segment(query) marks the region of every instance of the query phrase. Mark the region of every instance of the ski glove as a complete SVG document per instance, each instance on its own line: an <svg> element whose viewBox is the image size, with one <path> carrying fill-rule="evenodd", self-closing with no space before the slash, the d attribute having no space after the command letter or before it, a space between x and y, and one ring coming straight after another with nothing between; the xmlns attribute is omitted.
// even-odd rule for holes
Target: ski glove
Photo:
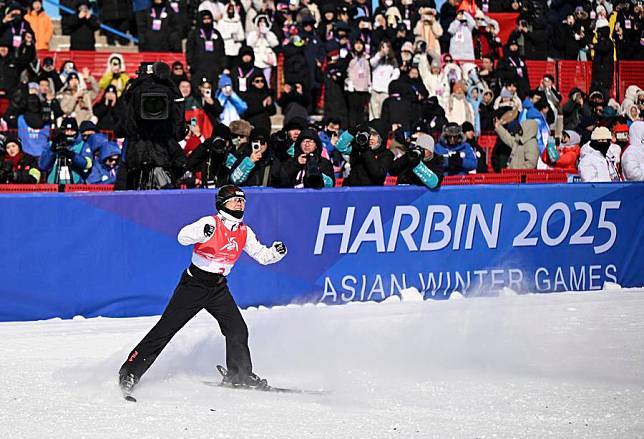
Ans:
<svg viewBox="0 0 644 439"><path fill-rule="evenodd" d="M286 254L287 250L287 249L284 243L282 242L275 242L273 245L273 246L280 255L282 255Z"/></svg>
<svg viewBox="0 0 644 439"><path fill-rule="evenodd" d="M215 228L213 225L209 224L205 224L204 227L203 232L205 237L211 237L213 234L215 230Z"/></svg>

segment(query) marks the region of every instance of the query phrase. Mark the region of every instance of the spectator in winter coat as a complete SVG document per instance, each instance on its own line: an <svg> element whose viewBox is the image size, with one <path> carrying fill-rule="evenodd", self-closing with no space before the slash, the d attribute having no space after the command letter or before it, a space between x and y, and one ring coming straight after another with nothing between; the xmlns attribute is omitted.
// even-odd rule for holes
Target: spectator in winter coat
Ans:
<svg viewBox="0 0 644 439"><path fill-rule="evenodd" d="M30 33L34 36L34 32L29 22L24 19L25 12L21 4L16 2L10 2L4 11L5 13L0 24L0 40L9 43L9 47L16 49L22 45L25 34Z"/></svg>
<svg viewBox="0 0 644 439"><path fill-rule="evenodd" d="M21 143L21 149L26 153L32 156L37 157L41 156L43 149L47 148L49 143L51 122L43 115L42 104L37 95L29 94L26 100L26 107L23 114L17 116L17 125L18 133Z"/></svg>
<svg viewBox="0 0 644 439"><path fill-rule="evenodd" d="M543 98L536 101L531 108L528 109L525 115L525 119L537 121L537 142L539 146L539 152L541 155L548 145L550 134L550 130L546 120L546 116L550 109L547 102ZM519 121L523 121L521 117Z"/></svg>
<svg viewBox="0 0 644 439"><path fill-rule="evenodd" d="M472 33L472 32L476 26L476 23L470 14L462 10L457 13L456 19L449 25L448 32L451 36L450 41L449 52L455 60L475 60Z"/></svg>
<svg viewBox="0 0 644 439"><path fill-rule="evenodd" d="M219 119L224 125L229 126L232 121L240 119L247 109L247 105L233 89L232 82L229 76L225 75L221 75L218 86L218 90L216 94L216 98L221 106L222 110Z"/></svg>
<svg viewBox="0 0 644 439"><path fill-rule="evenodd" d="M621 177L619 173L619 153L611 145L612 136L610 130L605 127L597 127L592 132L590 142L584 144L581 148L579 164L579 172L583 182L602 182L621 181Z"/></svg>
<svg viewBox="0 0 644 439"><path fill-rule="evenodd" d="M141 14L141 27L139 35L139 47L140 51L172 52L181 52L181 41L180 37L181 27L181 21L179 17L165 0L153 0L152 5Z"/></svg>
<svg viewBox="0 0 644 439"><path fill-rule="evenodd" d="M440 61L437 59L430 59L429 56L421 56L420 59L418 68L425 87L429 93L430 96L436 96L440 104L443 108L447 108L450 94L450 85L448 79L441 70Z"/></svg>
<svg viewBox="0 0 644 439"><path fill-rule="evenodd" d="M36 41L36 50L49 50L49 43L53 35L54 27L50 18L44 10L41 0L31 0L30 11L24 18L30 25L34 33Z"/></svg>
<svg viewBox="0 0 644 439"><path fill-rule="evenodd" d="M97 125L99 130L111 131L115 133L120 137L119 129L121 125L121 120L124 115L125 109L122 103L118 97L117 88L113 85L108 85L102 95L93 107L93 113L97 120Z"/></svg>
<svg viewBox="0 0 644 439"><path fill-rule="evenodd" d="M268 14L260 14L255 17L254 22L256 29L246 33L246 43L253 49L255 61L255 66L263 71L266 81L270 83L273 68L277 67L277 57L274 49L280 45L277 36L271 30L272 24Z"/></svg>
<svg viewBox="0 0 644 439"><path fill-rule="evenodd" d="M413 119L412 106L416 99L415 95L407 80L400 78L389 83L389 97L383 102L381 116L381 120L393 131L397 127L401 127L405 131L410 132Z"/></svg>
<svg viewBox="0 0 644 439"><path fill-rule="evenodd" d="M100 16L105 25L107 25L123 33L127 33L130 28L130 23L133 18L132 1L130 0L99 0L98 5L100 9ZM117 37L110 32L106 32L107 44L113 46L117 42L122 45L127 45L129 41L125 38Z"/></svg>
<svg viewBox="0 0 644 439"><path fill-rule="evenodd" d="M454 84L453 91L448 101L448 105L446 109L446 116L449 121L460 125L466 121L473 124L475 122L474 111L472 107L466 98L465 93L465 84L462 80Z"/></svg>
<svg viewBox="0 0 644 439"><path fill-rule="evenodd" d="M620 112L620 114L628 119L629 123L639 119L639 115L644 109L644 90L635 85L631 85L626 89Z"/></svg>
<svg viewBox="0 0 644 439"><path fill-rule="evenodd" d="M28 65L31 61L29 54L18 55L17 53L11 51L11 41L6 39L0 39L0 95L7 95L14 91L18 85L20 72L22 72Z"/></svg>
<svg viewBox="0 0 644 439"><path fill-rule="evenodd" d="M441 5L439 14L440 20L440 24L443 30L449 29L450 25L455 21L458 11L458 7L460 3L460 0L447 0ZM441 49L441 53L449 52L450 46L450 42L452 35L448 32L444 32L440 39Z"/></svg>
<svg viewBox="0 0 644 439"><path fill-rule="evenodd" d="M110 85L115 86L118 96L121 96L130 78L126 71L126 68L123 55L116 53L110 55L107 62L106 72L103 75L99 81L98 85L100 90L105 90Z"/></svg>
<svg viewBox="0 0 644 439"><path fill-rule="evenodd" d="M365 117L367 107L370 97L371 78L369 60L365 52L365 44L363 40L359 38L353 42L353 53L347 69L347 77L345 83L345 89L347 93L348 115L348 126L355 126L366 122Z"/></svg>
<svg viewBox="0 0 644 439"><path fill-rule="evenodd" d="M512 82L516 83L518 95L523 100L527 95L530 89L527 66L524 59L519 53L519 46L516 40L509 40L506 46L504 53L505 56L499 61L498 68L502 81L506 84Z"/></svg>
<svg viewBox="0 0 644 439"><path fill-rule="evenodd" d="M611 91L614 71L614 44L610 37L610 30L608 20L601 18L597 20L597 41L594 45L594 51L591 88L600 90L604 96L609 96Z"/></svg>
<svg viewBox="0 0 644 439"><path fill-rule="evenodd" d="M485 90L482 95L482 99L479 105L478 116L479 116L481 133L482 132L494 131L494 119L495 115L494 104L494 93L490 90Z"/></svg>
<svg viewBox="0 0 644 439"><path fill-rule="evenodd" d="M311 73L309 69L303 40L297 35L289 37L287 44L282 46L282 52L284 56L284 80L286 84L291 84L300 83L303 88L303 93L305 93L308 101L312 84Z"/></svg>
<svg viewBox="0 0 644 439"><path fill-rule="evenodd" d="M630 126L629 131L630 145L625 151L622 156L622 166L625 179L631 181L644 181L644 121L636 121Z"/></svg>
<svg viewBox="0 0 644 439"><path fill-rule="evenodd" d="M487 153L485 149L479 145L478 140L478 136L475 134L474 127L470 122L464 122L461 127L467 143L471 146L473 150L476 157L477 161L476 173L488 173L487 158Z"/></svg>
<svg viewBox="0 0 644 439"><path fill-rule="evenodd" d="M114 184L116 180L116 174L120 163L121 151L117 144L113 142L106 142L99 151L99 155L98 160L94 162L89 175L86 180L87 184Z"/></svg>
<svg viewBox="0 0 644 439"><path fill-rule="evenodd" d="M439 39L443 34L444 31L436 16L436 9L426 7L420 9L421 17L414 28L414 34L417 38L426 42L426 53L433 59L440 59L441 53Z"/></svg>
<svg viewBox="0 0 644 439"><path fill-rule="evenodd" d="M60 148L52 148L53 145L48 145L43 150L38 162L39 170L48 172L47 183L52 184L58 184L81 183L88 174L92 166L91 158L82 156L83 142L78 133L78 126L75 119L70 117L65 117L61 123L60 132L57 137L57 142L67 141L68 145ZM57 158L63 158L67 159L70 169L70 175L62 171L62 167Z"/></svg>
<svg viewBox="0 0 644 439"><path fill-rule="evenodd" d="M509 169L536 169L540 154L537 139L538 126L536 121L529 119L521 122L521 129L517 134L513 136L506 130L501 121L495 122L495 130L502 142L512 149L509 159L508 166Z"/></svg>
<svg viewBox="0 0 644 439"><path fill-rule="evenodd" d="M3 156L0 156L0 184L35 184L39 182L40 178L40 172L37 166L37 158L23 152L20 139L16 137L7 137L4 144L5 150Z"/></svg>
<svg viewBox="0 0 644 439"><path fill-rule="evenodd" d="M63 112L60 106L60 102L56 99L54 89L52 85L52 81L45 77L38 77L38 92L42 106L43 119L47 122L51 123L52 122L63 116Z"/></svg>
<svg viewBox="0 0 644 439"><path fill-rule="evenodd" d="M324 112L325 115L332 115L339 119L343 128L348 128L348 114L347 101L345 93L345 81L347 73L346 69L347 63L339 58L339 52L336 50L327 52L327 66L324 73L324 87L325 91Z"/></svg>
<svg viewBox="0 0 644 439"><path fill-rule="evenodd" d="M236 65L236 58L242 45L245 40L245 34L239 14L234 3L228 3L222 18L217 23L217 29L224 40L224 45L227 62L227 67L231 68Z"/></svg>
<svg viewBox="0 0 644 439"><path fill-rule="evenodd" d="M82 50L95 51L95 43L94 32L100 28L100 24L98 20L92 13L90 6L89 0L81 0L76 4L77 14L69 17L68 24L70 31L70 50Z"/></svg>
<svg viewBox="0 0 644 439"><path fill-rule="evenodd" d="M362 147L353 146L348 152L350 155L350 172L348 177L344 179L343 186L380 186L384 185L385 179L393 164L394 158L394 154L387 147L387 140L390 129L386 122L380 119L374 119L370 121L368 126L354 128L359 131L366 130L369 134L369 140L367 145ZM335 147L340 147L337 143Z"/></svg>
<svg viewBox="0 0 644 439"><path fill-rule="evenodd" d="M506 86L502 88L499 97L495 101L494 106L495 110L502 106L509 106L518 112L521 112L523 108L523 105L521 100L517 93L517 88L515 82L509 82Z"/></svg>
<svg viewBox="0 0 644 439"><path fill-rule="evenodd" d="M262 130L254 129L250 135L249 141L240 146L236 153L238 159L231 169L231 181L238 186L250 186L281 187L282 165L281 161L277 158L268 144L268 133Z"/></svg>
<svg viewBox="0 0 644 439"><path fill-rule="evenodd" d="M454 122L450 122L443 127L439 143L435 145L434 154L442 156L443 160L443 167L445 175L464 175L476 169L478 162L473 149L466 140L461 126Z"/></svg>
<svg viewBox="0 0 644 439"><path fill-rule="evenodd" d="M473 125L474 127L474 131L476 136L480 136L481 132L480 105L483 99L483 90L477 85L473 85L468 88L466 99L472 108L472 112L474 121Z"/></svg>
<svg viewBox="0 0 644 439"><path fill-rule="evenodd" d="M213 16L210 10L206 9L199 12L199 25L189 32L186 47L186 60L191 72L192 76L196 80L205 77L211 83L215 83L225 64L224 59L225 54L223 37L214 27L214 21Z"/></svg>
<svg viewBox="0 0 644 439"><path fill-rule="evenodd" d="M86 67L83 73L83 79L90 83L91 88L82 89L80 86L80 79L78 74L74 72L68 75L66 84L58 97L60 101L61 108L66 115L73 117L80 123L93 117L92 104L98 93L98 86L96 82L90 74Z"/></svg>
<svg viewBox="0 0 644 439"><path fill-rule="evenodd" d="M568 95L568 100L562 109L563 117L564 115L564 129L569 130L575 130L579 125L583 117L588 117L591 115L591 111L586 100L586 95L577 87L571 89Z"/></svg>
<svg viewBox="0 0 644 439"><path fill-rule="evenodd" d="M294 83L288 83L284 84L283 90L281 95L277 102L281 109L284 116L284 124L287 125L292 119L297 117L307 119L308 117L308 111L307 109L310 104L310 101L304 93L304 87L299 81Z"/></svg>
<svg viewBox="0 0 644 439"><path fill-rule="evenodd" d="M335 183L334 172L332 163L321 155L323 147L316 132L308 128L306 128L301 131L294 145L294 156L283 164L281 168L281 181L285 187L306 188L311 188L334 187Z"/></svg>
<svg viewBox="0 0 644 439"><path fill-rule="evenodd" d="M580 154L580 145L581 137L575 131L569 130L565 130L562 134L561 144L557 148L559 158L554 164L553 168L566 170L567 172L574 173L578 172L577 167Z"/></svg>
<svg viewBox="0 0 644 439"><path fill-rule="evenodd" d="M233 89L238 93L242 93L247 91L249 87L249 82L251 78L255 76L255 74L262 71L255 67L255 58L253 49L249 46L245 46L240 49L238 58L236 62L236 66L230 68L231 72L231 78L233 85Z"/></svg>
<svg viewBox="0 0 644 439"><path fill-rule="evenodd" d="M370 119L376 119L380 117L383 102L388 96L389 83L400 76L400 72L396 58L391 45L388 41L382 41L378 51L370 60L372 72L372 85L371 96L369 104L369 115Z"/></svg>
<svg viewBox="0 0 644 439"><path fill-rule="evenodd" d="M276 109L271 90L267 87L266 79L262 73L258 71L249 80L247 86L248 88L246 92L241 94L242 99L247 103L248 108L244 114L245 119L261 133L271 133L271 125L270 116L276 114Z"/></svg>

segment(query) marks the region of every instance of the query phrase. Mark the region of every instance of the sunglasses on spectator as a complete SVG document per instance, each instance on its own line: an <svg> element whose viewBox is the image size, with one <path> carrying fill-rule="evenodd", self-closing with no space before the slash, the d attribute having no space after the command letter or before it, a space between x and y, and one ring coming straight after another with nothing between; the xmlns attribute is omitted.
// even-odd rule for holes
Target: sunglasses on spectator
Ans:
<svg viewBox="0 0 644 439"><path fill-rule="evenodd" d="M111 65L114 66L120 66L120 63L118 62L112 62Z"/></svg>
<svg viewBox="0 0 644 439"><path fill-rule="evenodd" d="M254 78L253 83L261 84L259 83L264 83L264 80L262 79L255 79Z"/></svg>

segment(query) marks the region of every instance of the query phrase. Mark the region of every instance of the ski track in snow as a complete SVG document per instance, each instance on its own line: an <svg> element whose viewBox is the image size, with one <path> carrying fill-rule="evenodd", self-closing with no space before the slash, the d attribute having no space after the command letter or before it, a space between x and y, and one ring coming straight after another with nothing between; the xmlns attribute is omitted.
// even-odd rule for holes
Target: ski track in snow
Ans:
<svg viewBox="0 0 644 439"><path fill-rule="evenodd" d="M131 349L155 323L159 317L123 319L98 318L0 324L0 386L0 437L5 438L314 438L642 438L644 434L644 289L577 293L541 294L443 301L370 303L328 307L307 305L243 311L248 324L255 371L275 386L329 390L325 395L280 394L226 389L203 385L203 380L219 380L215 365L224 363L224 341L214 320L203 311L178 333L135 389L136 404L123 401L117 386L117 370Z"/></svg>

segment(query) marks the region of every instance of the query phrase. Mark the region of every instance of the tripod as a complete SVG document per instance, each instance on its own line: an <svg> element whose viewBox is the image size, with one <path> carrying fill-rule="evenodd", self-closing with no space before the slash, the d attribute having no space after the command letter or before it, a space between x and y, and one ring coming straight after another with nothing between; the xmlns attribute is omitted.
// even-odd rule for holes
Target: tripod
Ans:
<svg viewBox="0 0 644 439"><path fill-rule="evenodd" d="M71 160L59 153L58 152L54 165L54 169L56 170L53 183L61 185L74 183L72 172L71 164Z"/></svg>

